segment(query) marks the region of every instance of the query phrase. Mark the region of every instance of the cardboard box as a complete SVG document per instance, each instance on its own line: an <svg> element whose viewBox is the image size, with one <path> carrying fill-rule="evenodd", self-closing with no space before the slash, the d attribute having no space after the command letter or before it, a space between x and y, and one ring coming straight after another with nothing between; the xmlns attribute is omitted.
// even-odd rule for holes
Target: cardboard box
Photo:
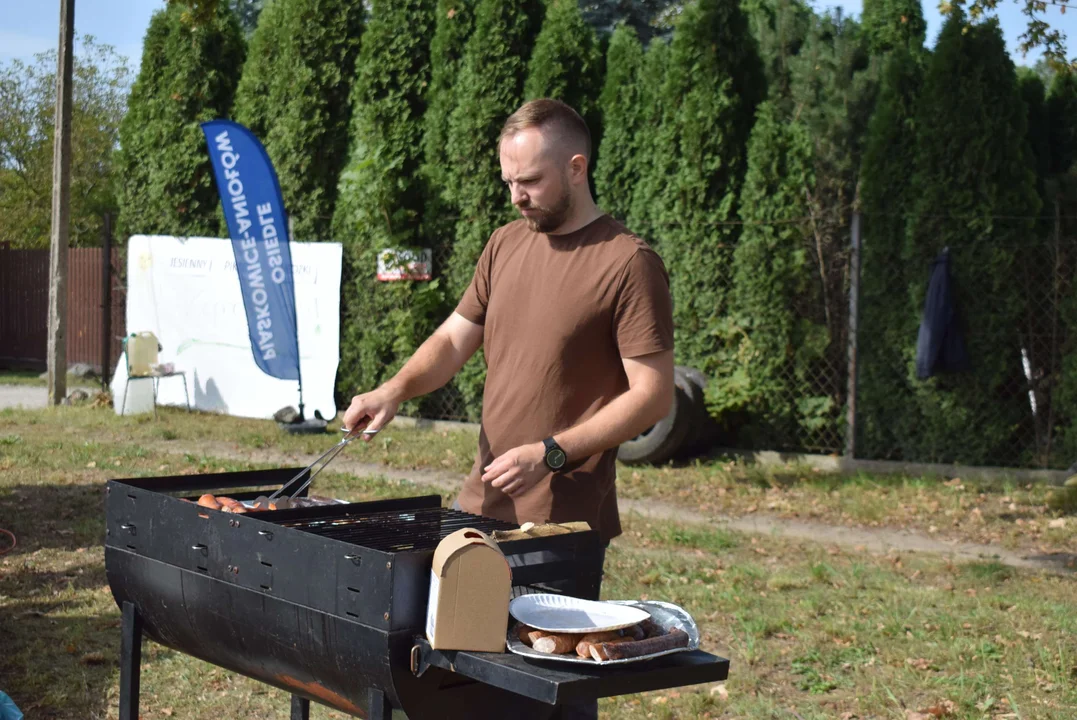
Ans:
<svg viewBox="0 0 1077 720"><path fill-rule="evenodd" d="M433 648L442 649L504 652L511 590L511 572L507 561L497 544L481 531L465 528L453 533L440 542L433 557L427 615L426 636Z"/></svg>

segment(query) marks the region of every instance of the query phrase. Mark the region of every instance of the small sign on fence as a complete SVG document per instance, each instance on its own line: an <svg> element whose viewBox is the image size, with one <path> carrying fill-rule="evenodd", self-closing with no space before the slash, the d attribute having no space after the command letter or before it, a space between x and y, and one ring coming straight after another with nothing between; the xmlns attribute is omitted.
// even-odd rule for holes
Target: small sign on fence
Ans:
<svg viewBox="0 0 1077 720"><path fill-rule="evenodd" d="M405 280L428 281L432 279L432 250L428 248L419 250L405 249L386 249L379 253L377 263L377 280L384 282Z"/></svg>

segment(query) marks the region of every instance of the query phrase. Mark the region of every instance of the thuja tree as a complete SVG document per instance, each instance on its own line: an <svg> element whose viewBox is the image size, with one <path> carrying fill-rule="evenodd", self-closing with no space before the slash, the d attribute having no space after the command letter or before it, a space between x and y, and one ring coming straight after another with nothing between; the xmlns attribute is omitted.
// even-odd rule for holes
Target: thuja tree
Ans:
<svg viewBox="0 0 1077 720"><path fill-rule="evenodd" d="M440 273L443 269L440 263L447 259L452 246L455 226L455 212L446 194L447 177L450 170L447 152L450 116L456 104L456 90L467 41L473 31L476 0L437 0L434 33L430 42L429 55L431 59L430 84L425 96L422 176L427 188L427 211L424 218L424 232L435 253L436 271Z"/></svg>
<svg viewBox="0 0 1077 720"><path fill-rule="evenodd" d="M363 4L344 0L273 0L260 15L236 100L235 118L255 131L264 144L277 172L285 205L294 224L295 240L329 240L339 176L346 158L351 111L350 96L364 20Z"/></svg>
<svg viewBox="0 0 1077 720"><path fill-rule="evenodd" d="M803 370L826 344L826 328L796 314L794 307L818 303L818 285L804 223L790 221L809 214L807 191L815 186L812 140L807 127L798 119L789 117L778 104L769 102L761 105L748 148L748 167L740 202L740 216L746 224L733 255L733 286L723 332L729 345L720 356L724 365L713 381L711 410L719 417L741 412L751 426L742 429L741 438L748 439L753 433L773 437L792 437L796 432L798 409L791 397L810 398L812 391ZM798 361L804 354L811 355L807 363Z"/></svg>
<svg viewBox="0 0 1077 720"><path fill-rule="evenodd" d="M561 100L577 111L588 124L595 149L599 145L601 134L599 105L598 101L602 86L602 57L594 31L584 20L576 0L548 0L541 31L537 37L529 62L524 94L526 100L547 97Z"/></svg>
<svg viewBox="0 0 1077 720"><path fill-rule="evenodd" d="M737 201L745 171L746 147L756 106L765 94L765 81L756 48L739 5L731 0L704 0L685 8L678 20L671 45L668 66L658 100L664 111L651 157L647 158L649 187L655 196L652 218L639 230L655 243L670 272L678 360L708 372L715 371L720 340L715 333L726 309L726 296L730 281L729 264L737 233L731 222L737 220Z"/></svg>
<svg viewBox="0 0 1077 720"><path fill-rule="evenodd" d="M907 223L915 197L913 183L916 155L916 114L923 78L924 54L899 47L886 58L876 107L870 122L861 171L861 197L863 237L858 340L858 452L867 457L889 457L900 453L901 439L915 432L915 416L907 411L907 399L911 391L909 367L913 360L910 338L915 338L919 316L907 301L903 291L914 275L923 274L923 267L908 268L903 259Z"/></svg>
<svg viewBox="0 0 1077 720"><path fill-rule="evenodd" d="M1072 279L1077 260L1077 164L1077 79L1071 73L1059 73L1051 81L1044 105L1043 122L1046 129L1047 158L1044 181L1044 207L1041 214L1045 218L1050 247L1054 250L1056 271L1050 289L1052 302L1058 304L1058 322L1052 328L1051 338L1061 356L1059 362L1048 376L1058 387L1051 399L1054 424L1050 431L1058 436L1052 444L1047 458L1056 467L1069 467L1077 456L1077 286Z"/></svg>
<svg viewBox="0 0 1077 720"><path fill-rule="evenodd" d="M742 0L742 7L747 18L753 37L757 40L759 54L764 67L767 82L768 98L777 100L789 97L791 77L790 59L797 55L807 35L814 14L810 6L802 0Z"/></svg>
<svg viewBox="0 0 1077 720"><path fill-rule="evenodd" d="M455 92L456 105L450 117L446 160L445 195L457 217L454 235L454 244L447 271L447 290L450 301L457 301L471 280L476 262L492 230L513 217L507 194L500 178L497 139L504 121L521 103L533 40L541 24L542 3L532 0L523 3L506 0L480 0L476 8L474 30L467 43L462 67ZM455 384L462 395L471 416L478 417L485 374L483 363L476 357L457 377Z"/></svg>
<svg viewBox="0 0 1077 720"><path fill-rule="evenodd" d="M650 242L655 243L654 220L659 211L658 198L666 180L663 173L656 171L654 164L657 160L660 147L659 131L664 111L660 99L670 58L670 45L665 40L656 38L650 42L645 52L637 90L639 100L640 116L637 122L636 146L632 157L627 159L632 170L630 177L635 186L631 188L626 217L630 228Z"/></svg>
<svg viewBox="0 0 1077 720"><path fill-rule="evenodd" d="M729 311L718 326L729 368L714 375L712 411L741 410L746 416L740 422L742 441L832 451L841 446L840 424L845 388L846 274L850 208L855 197L862 140L874 93L859 26L836 13L813 16L798 54L788 59L789 93L775 95L757 120L749 150L748 178L739 205L744 227L733 257L733 288Z"/></svg>
<svg viewBox="0 0 1077 720"><path fill-rule="evenodd" d="M899 438L912 430L904 425L913 421L904 404L909 392L907 365L912 361L908 339L915 336L918 317L905 302L894 302L910 281L910 273L920 272L907 267L902 259L908 214L912 211L911 183L916 145L916 113L923 77L925 23L919 0L866 0L862 20L864 39L873 61L872 74L878 74L879 87L865 138L859 179L862 238L858 342L858 392L857 453L869 457L887 457L899 451Z"/></svg>
<svg viewBox="0 0 1077 720"><path fill-rule="evenodd" d="M903 261L913 274L906 299L911 314L918 316L923 305L930 262L947 246L951 253L958 309L968 330L965 338L972 363L969 371L914 382L908 408L915 413L915 432L900 439L903 451L920 458L973 463L1014 462L1021 437L1027 437L1031 415L1027 386L1022 369L1024 294L1019 263L1023 245L1029 241L1040 206L1027 142L1025 109L998 23L969 24L958 14L946 22L927 68L916 120L917 137L911 204ZM906 345L915 344L915 336L908 337Z"/></svg>
<svg viewBox="0 0 1077 720"><path fill-rule="evenodd" d="M861 21L868 41L868 48L872 54L880 55L902 47L916 52L922 48L926 34L926 25L920 0L864 0L862 17Z"/></svg>
<svg viewBox="0 0 1077 720"><path fill-rule="evenodd" d="M648 131L641 124L646 110L642 102L641 71L644 57L643 48L635 32L630 26L622 24L618 26L612 35L607 53L607 71L599 102L603 118L603 132L594 173L598 201L605 211L624 222L628 217L632 194L639 180L640 172L637 158L642 132Z"/></svg>
<svg viewBox="0 0 1077 720"><path fill-rule="evenodd" d="M388 250L421 250L426 244L421 232L425 192L418 179L422 156L424 96L430 77L429 39L434 23L434 0L375 1L363 41L355 87L350 160L341 178L332 234L345 245L341 366L337 381L342 395L373 388L396 372L434 328L441 305L438 282L410 281L378 282L375 275L379 255Z"/></svg>
<svg viewBox="0 0 1077 720"><path fill-rule="evenodd" d="M120 145L116 159L117 196L120 213L119 234L151 233L184 236L217 236L223 228L223 218L204 137L198 123L229 116L245 51L244 41L238 22L227 4L221 4L204 23L194 25L188 12L175 4L154 14L145 38L141 66L131 91L126 114L120 126Z"/></svg>

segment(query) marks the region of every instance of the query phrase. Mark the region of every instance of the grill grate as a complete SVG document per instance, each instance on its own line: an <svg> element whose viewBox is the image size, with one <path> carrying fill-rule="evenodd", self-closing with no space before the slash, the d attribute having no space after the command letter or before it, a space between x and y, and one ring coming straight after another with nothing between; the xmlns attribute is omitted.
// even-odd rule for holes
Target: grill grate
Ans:
<svg viewBox="0 0 1077 720"><path fill-rule="evenodd" d="M459 529L470 527L486 533L501 529L505 530L517 528L516 524L444 508L433 508L405 511L387 511L370 513L321 516L315 519L282 522L281 525L380 551L393 552L426 550L435 548L441 540Z"/></svg>

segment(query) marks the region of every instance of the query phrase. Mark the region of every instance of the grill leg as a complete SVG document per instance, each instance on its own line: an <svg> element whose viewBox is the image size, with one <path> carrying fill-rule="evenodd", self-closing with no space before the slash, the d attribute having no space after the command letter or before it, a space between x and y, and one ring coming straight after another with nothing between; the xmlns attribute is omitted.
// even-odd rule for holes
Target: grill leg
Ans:
<svg viewBox="0 0 1077 720"><path fill-rule="evenodd" d="M290 720L310 720L310 700L292 694L291 699L291 715Z"/></svg>
<svg viewBox="0 0 1077 720"><path fill-rule="evenodd" d="M368 720L391 720L392 716L393 708L385 694L379 689L371 688L369 692L369 705Z"/></svg>
<svg viewBox="0 0 1077 720"><path fill-rule="evenodd" d="M132 603L124 601L122 607L122 628L119 720L139 720L140 673L140 665L142 630L142 620L135 607Z"/></svg>

